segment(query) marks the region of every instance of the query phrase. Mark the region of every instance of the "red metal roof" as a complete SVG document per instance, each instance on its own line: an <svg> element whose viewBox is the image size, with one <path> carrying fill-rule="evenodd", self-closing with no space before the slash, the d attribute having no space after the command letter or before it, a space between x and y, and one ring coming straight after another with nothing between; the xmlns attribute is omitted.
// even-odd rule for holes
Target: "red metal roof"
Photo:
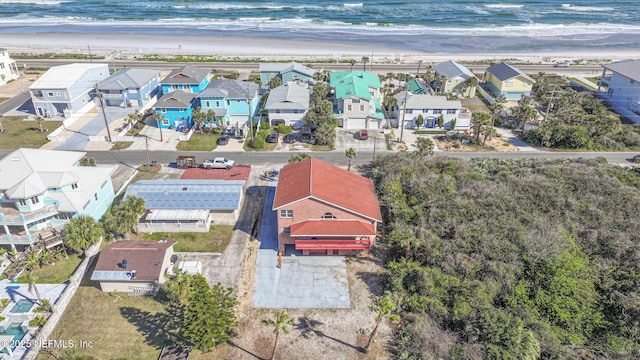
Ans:
<svg viewBox="0 0 640 360"><path fill-rule="evenodd" d="M328 219L324 220L308 220L297 223L291 225L290 230L290 235L293 236L370 236L376 234L373 224L357 220L343 220Z"/></svg>
<svg viewBox="0 0 640 360"><path fill-rule="evenodd" d="M373 183L367 178L314 158L310 158L286 165L280 171L273 208L277 209L305 198L311 197L349 211L372 219L381 222L381 214L374 191Z"/></svg>
<svg viewBox="0 0 640 360"><path fill-rule="evenodd" d="M251 170L251 166L247 165L237 165L229 170L223 169L211 169L211 170L196 168L190 168L185 170L180 179L195 179L232 180L248 180Z"/></svg>
<svg viewBox="0 0 640 360"><path fill-rule="evenodd" d="M295 240L295 246L296 250L368 250L370 247L370 241L342 240Z"/></svg>

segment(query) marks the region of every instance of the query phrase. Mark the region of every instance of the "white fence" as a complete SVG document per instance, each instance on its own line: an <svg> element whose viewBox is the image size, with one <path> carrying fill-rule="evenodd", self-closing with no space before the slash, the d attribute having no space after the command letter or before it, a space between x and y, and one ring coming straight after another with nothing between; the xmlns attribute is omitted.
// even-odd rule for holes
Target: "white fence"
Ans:
<svg viewBox="0 0 640 360"><path fill-rule="evenodd" d="M59 135L63 130L64 132L64 126L60 126L50 134L47 137L48 140L55 142L61 142L65 141L66 138L63 136L59 136Z"/></svg>
<svg viewBox="0 0 640 360"><path fill-rule="evenodd" d="M46 323L40 330L31 342L31 347L23 360L35 360L41 349L42 343L46 344L46 340L48 340L51 334L72 298L80 284L82 279L90 265L94 261L95 255L99 250L102 240L88 248L85 253L85 257L69 280L69 283L58 300L53 306L53 311Z"/></svg>
<svg viewBox="0 0 640 360"><path fill-rule="evenodd" d="M210 228L211 222L204 223L200 222L201 223L138 223L137 227L137 231L142 232L208 232Z"/></svg>
<svg viewBox="0 0 640 360"><path fill-rule="evenodd" d="M132 142L136 139L135 138L134 136L116 136L112 137L112 142L123 141L127 141ZM89 141L103 142L107 142L109 141L108 136L89 136Z"/></svg>
<svg viewBox="0 0 640 360"><path fill-rule="evenodd" d="M193 128L185 135L183 134L179 136L179 140L182 141L188 141L193 134L194 132L194 128Z"/></svg>
<svg viewBox="0 0 640 360"><path fill-rule="evenodd" d="M488 93L482 86L478 85L476 88L477 92L479 92L491 105L495 103L496 103L496 101L492 94Z"/></svg>

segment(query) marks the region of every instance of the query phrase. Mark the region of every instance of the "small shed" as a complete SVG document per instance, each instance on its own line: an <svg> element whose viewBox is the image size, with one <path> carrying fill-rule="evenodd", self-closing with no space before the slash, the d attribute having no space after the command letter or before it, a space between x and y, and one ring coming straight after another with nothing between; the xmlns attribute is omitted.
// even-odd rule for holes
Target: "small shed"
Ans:
<svg viewBox="0 0 640 360"><path fill-rule="evenodd" d="M196 157L192 155L186 155L184 156L178 156L176 160L176 167L180 169L194 168L198 168L198 164L196 160Z"/></svg>

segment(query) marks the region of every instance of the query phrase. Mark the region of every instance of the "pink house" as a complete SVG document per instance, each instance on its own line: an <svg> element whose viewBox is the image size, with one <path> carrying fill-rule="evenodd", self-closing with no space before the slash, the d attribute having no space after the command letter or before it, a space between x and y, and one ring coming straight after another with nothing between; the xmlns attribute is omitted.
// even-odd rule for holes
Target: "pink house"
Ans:
<svg viewBox="0 0 640 360"><path fill-rule="evenodd" d="M346 255L354 251L368 251L375 240L377 229L377 224L381 222L381 215L373 184L369 179L316 159L310 158L302 161L286 165L280 172L273 208L277 212L278 226L278 243L280 251L284 251L286 245L294 245L296 250L302 250L304 255L315 254Z"/></svg>

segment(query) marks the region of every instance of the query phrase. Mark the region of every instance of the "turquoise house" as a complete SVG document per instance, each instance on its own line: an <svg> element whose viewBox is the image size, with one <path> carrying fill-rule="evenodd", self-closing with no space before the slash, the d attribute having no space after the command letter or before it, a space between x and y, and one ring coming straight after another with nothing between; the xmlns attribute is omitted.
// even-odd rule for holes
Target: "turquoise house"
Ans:
<svg viewBox="0 0 640 360"><path fill-rule="evenodd" d="M213 81L209 84L208 88L198 95L198 103L204 113L208 113L211 109L216 115L211 122L203 125L230 126L245 123L256 114L259 103L258 84L251 82L221 78Z"/></svg>
<svg viewBox="0 0 640 360"><path fill-rule="evenodd" d="M195 107L195 94L187 92L181 90L177 90L163 95L156 103L155 106L156 119L158 120L158 126L162 128L174 128L178 130L191 128L193 124L193 119L192 112Z"/></svg>
<svg viewBox="0 0 640 360"><path fill-rule="evenodd" d="M98 167L80 166L80 161L87 153L81 152L29 149L24 148L15 151L0 159L0 173L6 174L0 177L0 245L29 245L44 233L50 233L52 229L62 229L71 219L80 215L90 216L96 220L100 219L114 200L114 189L110 175L115 171L115 167Z"/></svg>
<svg viewBox="0 0 640 360"><path fill-rule="evenodd" d="M186 92L197 94L206 89L209 83L210 71L206 69L204 69L190 65L187 65L181 68L176 69L167 75L164 79L160 81L162 92L164 94L179 90Z"/></svg>

